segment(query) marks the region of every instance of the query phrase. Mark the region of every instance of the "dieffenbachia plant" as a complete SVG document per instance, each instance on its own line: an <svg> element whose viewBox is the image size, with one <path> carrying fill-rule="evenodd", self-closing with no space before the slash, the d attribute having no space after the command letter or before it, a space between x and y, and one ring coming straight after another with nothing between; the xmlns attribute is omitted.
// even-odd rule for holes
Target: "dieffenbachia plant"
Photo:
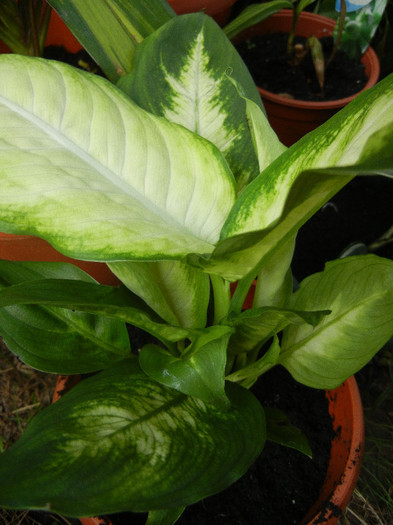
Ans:
<svg viewBox="0 0 393 525"><path fill-rule="evenodd" d="M185 506L226 488L245 472L271 437L269 416L249 389L268 369L281 364L301 383L320 389L334 388L369 361L393 333L393 262L373 255L357 256L330 262L324 271L308 277L293 294L290 266L297 231L318 209L357 174L393 174L393 75L359 96L332 119L288 149L281 145L268 123L250 75L226 36L209 17L197 14L171 18L136 47L131 70L114 85L107 80L56 62L11 55L0 57L0 231L41 236L64 254L83 260L105 261L123 284L116 288L100 285L76 267L62 263L0 261L0 330L9 348L27 364L50 373L95 373L33 419L22 438L0 456L0 507L47 509L73 517L124 511L149 512L148 523L173 524ZM139 349L127 338L126 322L152 335L152 341ZM253 308L242 311L243 302L257 276ZM232 297L230 284L238 282Z"/></svg>

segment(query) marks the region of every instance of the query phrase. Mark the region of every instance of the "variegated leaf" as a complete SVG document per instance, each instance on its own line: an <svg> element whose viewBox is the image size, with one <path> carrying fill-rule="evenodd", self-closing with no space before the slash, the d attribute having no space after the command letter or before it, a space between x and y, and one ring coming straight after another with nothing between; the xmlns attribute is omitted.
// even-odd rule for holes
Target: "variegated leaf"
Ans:
<svg viewBox="0 0 393 525"><path fill-rule="evenodd" d="M141 372L136 360L125 360L82 382L53 405L45 409L34 418L20 440L0 456L0 507L44 509L71 516L95 515L130 510L140 512L185 506L224 489L243 475L262 450L265 439L265 425L263 409L252 393L234 384L227 384L227 393L232 405L225 412L158 384Z"/></svg>
<svg viewBox="0 0 393 525"><path fill-rule="evenodd" d="M243 233L265 229L275 224L281 217L296 182L300 176L306 172L332 168L348 168L348 178L338 183L332 180L328 186L330 195L339 189L357 173L356 168L351 171L350 167L362 164L371 156L375 163L375 171L379 170L375 147L383 151L387 165L393 173L393 153L391 148L387 149L388 139L393 133L393 74L373 88L362 93L347 106L323 125L304 137L280 156L249 185L237 202L222 231L222 239ZM303 176L301 194L298 188L297 199L315 201L319 196L311 195L306 175ZM372 136L381 131L385 131L385 137L379 136L379 144L368 143Z"/></svg>
<svg viewBox="0 0 393 525"><path fill-rule="evenodd" d="M59 63L11 55L1 55L0 60L0 230L9 233L27 233L43 237L62 252L77 258L109 261L180 258L189 252L210 253L235 199L233 177L220 153L213 145L180 126L167 122L144 111L129 100L122 92L105 80Z"/></svg>
<svg viewBox="0 0 393 525"><path fill-rule="evenodd" d="M390 146L393 140L393 73L373 88L364 92L326 123L303 138L280 156L251 183L237 200L222 231L221 239L212 255L204 256L189 256L189 262L210 272L221 275L230 280L236 280L251 272L255 277L261 267L292 238L303 224L326 202L357 174L393 174L393 150Z"/></svg>
<svg viewBox="0 0 393 525"><path fill-rule="evenodd" d="M234 47L211 18L200 13L175 18L145 40L136 50L132 73L119 81L119 86L142 107L173 122L180 124L213 142L223 153L237 180L238 189L242 188L259 173L257 160L253 147L247 119L245 102L237 93L228 76L233 77L247 97L251 99L261 108L261 99L248 71Z"/></svg>

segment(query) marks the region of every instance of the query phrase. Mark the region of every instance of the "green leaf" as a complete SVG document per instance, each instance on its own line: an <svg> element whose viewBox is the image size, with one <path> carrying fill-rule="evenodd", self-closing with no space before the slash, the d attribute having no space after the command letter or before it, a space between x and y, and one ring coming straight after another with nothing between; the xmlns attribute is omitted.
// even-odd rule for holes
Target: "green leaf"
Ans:
<svg viewBox="0 0 393 525"><path fill-rule="evenodd" d="M182 507L222 490L243 475L259 454L265 441L265 427L263 410L256 398L247 390L232 384L227 384L227 394L231 402L231 408L224 412L160 385L141 372L135 360L128 359L121 362L95 376L83 381L53 405L45 409L32 420L21 439L0 456L0 506L8 508L31 508L49 510L65 515L76 516L104 514L129 510L140 512Z"/></svg>
<svg viewBox="0 0 393 525"><path fill-rule="evenodd" d="M146 306L142 300L130 292L124 287L113 287L100 285L94 282L73 281L66 279L43 279L26 282L0 289L0 307L20 305L36 304L66 308L70 310L78 310L120 319L144 330L166 343L171 341L175 342L190 336L192 332L187 329L163 323L161 319L151 310ZM33 264L47 264L45 263L30 263ZM7 262L2 260L2 264Z"/></svg>
<svg viewBox="0 0 393 525"><path fill-rule="evenodd" d="M1 4L0 21L0 40L6 44L10 49L14 53L33 56L41 56L43 51L51 13L51 7L43 0L33 0L18 2L14 0L2 0Z"/></svg>
<svg viewBox="0 0 393 525"><path fill-rule="evenodd" d="M231 337L230 344L230 348L231 352L237 354L243 352L249 352L263 345L270 338L274 335L282 331L287 325L302 325L305 323L314 326L318 325L322 318L330 312L326 308L313 311L310 307L309 311L298 309L288 309L267 306L246 310L238 314L230 315L228 320L236 329L235 334Z"/></svg>
<svg viewBox="0 0 393 525"><path fill-rule="evenodd" d="M7 233L26 233L45 238L61 252L79 259L117 261L134 259L143 260L181 258L188 253L210 253L235 199L233 178L219 151L211 144L180 126L167 122L144 111L133 103L119 90L104 79L56 62L3 54L0 58L0 109L2 126L0 132L0 160L2 168L0 175L0 230Z"/></svg>
<svg viewBox="0 0 393 525"><path fill-rule="evenodd" d="M186 507L178 507L180 508L162 510L160 511L149 511L148 518L145 525L173 525L181 515Z"/></svg>
<svg viewBox="0 0 393 525"><path fill-rule="evenodd" d="M358 61L367 50L378 27L387 4L387 0L374 0L356 10L345 14L345 18L344 25L340 41L339 49L346 53L350 57ZM338 24L336 24L334 36L336 36L338 29ZM388 18L386 17L387 26L389 26ZM386 36L381 40L385 41Z"/></svg>
<svg viewBox="0 0 393 525"><path fill-rule="evenodd" d="M289 0L275 0L268 2L252 4L247 7L233 20L226 26L222 29L229 39L233 38L242 31L253 25L254 25L268 18L273 14L282 9L289 9L293 8L293 3Z"/></svg>
<svg viewBox="0 0 393 525"><path fill-rule="evenodd" d="M246 188L236 202L222 231L221 240L212 254L201 256L188 256L189 263L233 281L251 273L256 276L260 269L299 229L315 212L357 174L393 174L393 151L390 145L393 140L393 74L373 88L362 93L352 102L318 129L310 133L282 154Z"/></svg>
<svg viewBox="0 0 393 525"><path fill-rule="evenodd" d="M315 2L315 0L300 0L297 4L295 8L296 10L296 14L299 16L306 7L311 4Z"/></svg>
<svg viewBox="0 0 393 525"><path fill-rule="evenodd" d="M271 407L264 407L267 429L267 439L279 444L299 451L311 458L312 458L312 451L307 438L301 430L293 425L292 424L285 413L278 409Z"/></svg>
<svg viewBox="0 0 393 525"><path fill-rule="evenodd" d="M250 364L233 372L226 377L227 380L239 383L246 388L251 388L258 378L276 365L280 354L280 344L277 336L274 336L272 343L263 356Z"/></svg>
<svg viewBox="0 0 393 525"><path fill-rule="evenodd" d="M223 410L228 408L228 400L225 394L225 383L224 379L227 354L227 346L229 338L233 330L224 326L212 326L201 333L183 353L182 357L175 357L156 345L148 344L141 349L139 358L141 367L147 375L162 384L175 389L185 394L196 397L214 405Z"/></svg>
<svg viewBox="0 0 393 525"><path fill-rule="evenodd" d="M0 309L0 332L9 349L25 363L39 370L64 374L85 373L102 369L116 361L126 357L131 353L128 335L124 322L102 316L47 306L10 306ZM62 263L28 263L5 261L0 261L0 297L4 290L3 286L15 283L21 283L21 289L28 282L36 281L40 282L43 277L54 279L61 277L74 280L79 279L89 283L94 283L93 279L78 268L70 264ZM63 285L68 288L70 281L66 280Z"/></svg>
<svg viewBox="0 0 393 525"><path fill-rule="evenodd" d="M244 97L246 104L246 110L248 122L255 150L258 156L259 172L261 172L266 168L279 156L287 149L279 140L276 134L271 127L266 116L255 102Z"/></svg>
<svg viewBox="0 0 393 525"><path fill-rule="evenodd" d="M285 307L292 293L293 287L293 278L291 268L291 264L295 247L295 243L296 237L289 239L269 260L262 268L258 276L256 283L254 301L253 306L262 306L267 305L272 306Z"/></svg>
<svg viewBox="0 0 393 525"><path fill-rule="evenodd" d="M131 69L132 57L137 44L163 24L176 15L166 2L159 0L135 0L131 2L127 0L49 0L49 4L53 6L82 45L102 68L108 77L112 80L116 80L120 76Z"/></svg>
<svg viewBox="0 0 393 525"><path fill-rule="evenodd" d="M171 324L191 328L203 328L206 324L210 289L208 276L199 270L179 261L159 261L155 262L130 262L110 263L109 266L111 270L130 290L141 298L163 319Z"/></svg>
<svg viewBox="0 0 393 525"><path fill-rule="evenodd" d="M325 389L331 389L336 387L366 364L373 356L393 335L393 262L373 255L367 255L347 258L328 263L324 271L310 276L302 282L300 288L293 296L292 308L320 309L329 308L332 312L315 327L307 325L288 327L284 332L279 363L286 367L296 380L308 386Z"/></svg>
<svg viewBox="0 0 393 525"><path fill-rule="evenodd" d="M245 102L236 92L235 88L228 78L228 74L238 83L248 98L261 108L261 99L256 87L246 67L235 49L214 21L209 17L199 13L175 18L149 37L137 48L132 73L121 80L118 85L135 101L142 107L156 115L163 116L170 121L180 124L215 144L224 155L237 181L238 190L242 188L258 174L258 164L253 148L247 120Z"/></svg>

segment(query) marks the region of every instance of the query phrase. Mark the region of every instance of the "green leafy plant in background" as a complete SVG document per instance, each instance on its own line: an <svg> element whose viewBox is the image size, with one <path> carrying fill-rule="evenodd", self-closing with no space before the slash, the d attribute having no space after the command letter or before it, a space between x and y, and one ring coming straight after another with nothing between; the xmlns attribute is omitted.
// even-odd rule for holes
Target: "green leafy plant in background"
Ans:
<svg viewBox="0 0 393 525"><path fill-rule="evenodd" d="M339 48L347 54L350 58L359 59L364 54L377 30L385 11L387 4L387 0L365 0L358 4L347 2L342 22L343 26L341 31ZM324 0L317 8L318 13L333 18L337 17L337 11L340 11L340 5L331 0ZM337 26L335 33L337 35Z"/></svg>
<svg viewBox="0 0 393 525"><path fill-rule="evenodd" d="M100 285L78 268L62 263L0 261L0 330L9 348L24 362L42 371L65 374L95 373L33 419L22 438L0 456L0 507L47 509L73 517L124 511L149 512L148 522L174 523L185 507L227 487L247 471L262 449L266 439L289 440L268 431L278 415L264 410L249 388L274 366L282 365L301 383L319 389L334 388L367 363L393 334L393 262L373 255L351 257L328 263L324 271L304 279L296 293L292 291L291 261L298 229L326 202L357 174L393 175L393 75L360 96L328 122L288 149L280 144L265 117L257 89L241 59L221 29L203 13L176 17L168 10L163 21L134 47L130 64L117 58L110 37L102 33L102 24L119 36L119 46L135 43L135 14L124 0L96 1L96 11L83 11L86 1L50 2L84 43L113 82L54 61L11 55L0 56L0 231L41 236L63 253L84 260L105 261L123 284L117 288ZM126 322L152 335L152 341L139 349L128 339ZM243 303L257 276L253 308L242 312ZM295 446L308 453L304 439L297 437ZM292 442L297 429L289 429ZM231 296L231 282L238 285Z"/></svg>
<svg viewBox="0 0 393 525"><path fill-rule="evenodd" d="M51 8L45 0L2 0L0 12L0 39L15 53L34 56L42 56L51 13Z"/></svg>

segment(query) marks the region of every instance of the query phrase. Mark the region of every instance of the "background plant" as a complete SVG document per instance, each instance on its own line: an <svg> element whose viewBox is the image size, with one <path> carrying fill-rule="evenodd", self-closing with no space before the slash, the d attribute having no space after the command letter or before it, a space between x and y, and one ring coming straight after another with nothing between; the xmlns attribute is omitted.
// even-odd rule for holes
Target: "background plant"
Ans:
<svg viewBox="0 0 393 525"><path fill-rule="evenodd" d="M0 39L15 53L33 56L42 56L49 24L51 13L51 8L45 0L2 0L0 14Z"/></svg>

